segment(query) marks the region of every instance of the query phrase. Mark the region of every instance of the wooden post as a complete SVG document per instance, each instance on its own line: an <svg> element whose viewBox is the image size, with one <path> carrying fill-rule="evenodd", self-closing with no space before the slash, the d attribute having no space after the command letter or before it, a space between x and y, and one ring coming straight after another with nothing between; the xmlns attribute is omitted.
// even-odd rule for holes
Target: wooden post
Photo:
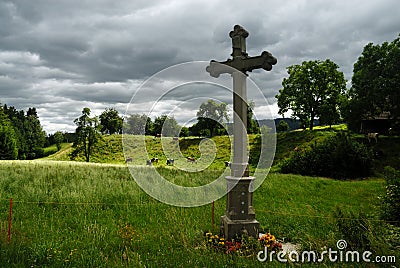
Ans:
<svg viewBox="0 0 400 268"><path fill-rule="evenodd" d="M10 200L9 214L8 221L8 242L12 241L11 240L11 232L12 216L12 210L13 200L11 197Z"/></svg>
<svg viewBox="0 0 400 268"><path fill-rule="evenodd" d="M214 200L212 203L212 225L213 227L215 223L214 214L215 216L214 211L214 207L215 209L214 204Z"/></svg>

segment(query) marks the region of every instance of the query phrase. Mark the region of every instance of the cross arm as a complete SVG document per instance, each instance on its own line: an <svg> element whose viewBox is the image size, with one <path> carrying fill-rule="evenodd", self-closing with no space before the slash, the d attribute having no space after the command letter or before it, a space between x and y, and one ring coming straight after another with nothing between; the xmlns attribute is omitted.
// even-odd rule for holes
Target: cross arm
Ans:
<svg viewBox="0 0 400 268"><path fill-rule="evenodd" d="M220 74L227 73L231 74L233 71L235 69L244 73L249 72L255 69L263 68L264 70L269 71L272 69L272 65L274 65L277 63L277 59L270 53L264 50L260 56L250 57L236 57L223 62L211 61L209 66L205 70L210 73L210 75L217 78Z"/></svg>

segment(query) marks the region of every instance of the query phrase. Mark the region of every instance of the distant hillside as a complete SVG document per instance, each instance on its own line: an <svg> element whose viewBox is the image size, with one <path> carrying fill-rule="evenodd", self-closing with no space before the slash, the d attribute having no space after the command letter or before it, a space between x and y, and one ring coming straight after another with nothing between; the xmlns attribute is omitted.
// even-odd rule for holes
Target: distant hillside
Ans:
<svg viewBox="0 0 400 268"><path fill-rule="evenodd" d="M154 158L159 158L158 166L166 166L166 158L174 158L176 167L188 166L186 157L193 157L198 160L196 165L189 165L191 169L200 169L204 166L209 166L208 169L223 169L225 166L224 161L230 161L231 142L228 136L219 136L204 140L196 137L180 138L179 142L170 137L156 138L149 136L145 136L146 146L146 151L138 143L140 140L138 136L131 136L131 146L125 150L126 157L132 157L132 164L139 165L145 165L147 159ZM317 127L312 131L296 130L277 134L277 143L274 161L272 170L278 171L279 162L288 157L295 148L303 148L308 147L312 144L317 143L331 136L338 131L346 131L345 125L340 125L332 128L324 127ZM378 174L382 172L384 167L388 165L400 169L400 137L379 136L377 143L373 142L369 143L365 135L353 134L354 139L365 144L373 149L376 154L374 162L374 168ZM94 148L91 158L91 162L103 163L124 164L125 160L122 145L122 135L106 135ZM257 166L260 152L260 135L249 135L250 149L250 158L249 162L252 169ZM53 160L70 161L69 153L72 151L72 143L64 144L61 150L43 159L48 160ZM79 156L74 160L84 162L84 156Z"/></svg>
<svg viewBox="0 0 400 268"><path fill-rule="evenodd" d="M298 119L288 118L278 118L274 119L266 119L258 120L259 125L260 127L265 125L266 126L270 128L272 128L278 126L281 121L285 121L289 126L289 130L296 130L301 128L301 124L299 120ZM314 120L314 126L318 126L319 124L319 120Z"/></svg>
<svg viewBox="0 0 400 268"><path fill-rule="evenodd" d="M105 163L112 163L116 164L120 163L124 163L124 160L122 146L122 135L105 135L93 148L93 153L90 159L90 162ZM63 144L63 145L61 150L43 159L47 160L70 161L70 154L72 151L72 143ZM83 155L79 155L75 160L76 161L84 162L85 160Z"/></svg>

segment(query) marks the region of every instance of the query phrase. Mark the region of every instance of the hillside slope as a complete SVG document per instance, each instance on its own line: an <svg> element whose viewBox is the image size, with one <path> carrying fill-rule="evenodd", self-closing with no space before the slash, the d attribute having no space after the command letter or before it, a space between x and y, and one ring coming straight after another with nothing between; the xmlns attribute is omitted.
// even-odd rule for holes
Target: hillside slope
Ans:
<svg viewBox="0 0 400 268"><path fill-rule="evenodd" d="M149 136L145 136L145 145L140 146L141 142L143 143L142 137L136 136L130 136L125 144L130 145L125 148L125 157L122 144L122 135L108 135L103 137L99 143L95 145L90 161L100 163L105 163L124 164L126 156L132 158L132 164L137 165L145 165L147 159L156 158L160 159L158 165L162 166L166 165L166 158L174 158L176 167L187 165L186 157L194 157L197 161L197 170L206 165L210 169L223 169L225 166L224 161L230 161L231 147L231 142L228 136L219 136L208 139L197 138L193 137L185 138L181 138L177 141L170 137L156 138ZM278 133L276 137L276 148L274 161L272 170L278 170L279 162L288 157L295 148L304 148L309 147L313 144L318 143L340 131L343 131L343 125L330 128L317 128L313 131L305 130L300 130ZM365 136L357 134L351 134L354 139L370 147L375 152L374 167L375 173L379 175L385 166L391 166L400 170L400 137L397 136L393 137L383 136L379 137L378 142L368 142ZM250 153L250 167L254 168L257 166L260 153L260 135L249 135ZM46 160L69 161L70 157L69 155L72 150L72 144L63 144L62 149L56 153L42 159ZM79 155L74 161L85 161L83 155Z"/></svg>

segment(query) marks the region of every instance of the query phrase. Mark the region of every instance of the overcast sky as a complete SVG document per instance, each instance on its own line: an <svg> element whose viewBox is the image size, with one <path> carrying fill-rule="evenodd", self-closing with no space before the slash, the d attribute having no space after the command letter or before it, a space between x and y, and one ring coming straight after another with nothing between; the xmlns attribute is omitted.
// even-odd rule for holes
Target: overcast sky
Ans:
<svg viewBox="0 0 400 268"><path fill-rule="evenodd" d="M42 124L47 133L62 131L74 131L73 119L79 116L84 107L89 107L96 116L106 108L115 108L123 115L133 95L144 81L159 71L176 64L194 61L226 60L231 54L231 41L229 34L235 24L243 26L250 34L247 40L247 49L250 56L256 56L265 50L271 52L279 61L271 71L254 71L248 75L259 87L270 105L272 117L277 116L276 95L281 86L282 79L287 76L286 67L307 60L324 60L329 58L339 65L347 80L351 80L353 65L368 42L376 44L394 40L400 32L400 0L342 0L328 1L324 0L306 1L302 0L280 1L231 1L203 1L93 0L56 0L0 0L0 102L26 111L30 107L36 107ZM173 94L165 100L156 113L167 113L174 109L174 116L181 122L192 119L199 107L192 105L180 105L179 109L174 108ZM156 88L144 87L148 94L138 94L131 105L144 112L159 96ZM188 87L186 91L178 93L196 98L196 92L202 91ZM262 115L266 105L258 105L258 114ZM205 99L204 90L198 97Z"/></svg>

